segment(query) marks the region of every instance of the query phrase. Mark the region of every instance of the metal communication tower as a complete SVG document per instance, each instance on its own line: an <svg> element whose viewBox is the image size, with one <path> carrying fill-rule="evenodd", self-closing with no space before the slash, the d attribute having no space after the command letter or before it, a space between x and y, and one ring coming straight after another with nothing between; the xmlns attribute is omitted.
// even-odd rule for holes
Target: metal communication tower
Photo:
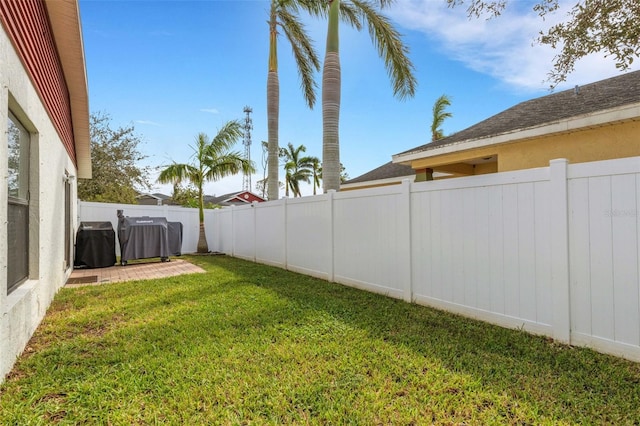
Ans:
<svg viewBox="0 0 640 426"><path fill-rule="evenodd" d="M244 135L243 144L245 148L245 158L249 161L251 161L250 149L251 143L252 120L250 116L252 110L249 106L245 106L244 110L243 110L246 114L244 125ZM243 178L243 191L251 191L251 175L247 173L244 173Z"/></svg>

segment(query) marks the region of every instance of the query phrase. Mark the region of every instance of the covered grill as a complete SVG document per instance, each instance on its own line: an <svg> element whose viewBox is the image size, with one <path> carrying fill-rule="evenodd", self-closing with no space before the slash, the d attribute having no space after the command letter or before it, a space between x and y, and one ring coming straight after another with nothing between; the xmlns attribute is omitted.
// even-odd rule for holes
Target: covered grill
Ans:
<svg viewBox="0 0 640 426"><path fill-rule="evenodd" d="M181 254L182 241L183 231L183 224L180 222L168 222L169 242L169 251L172 256L180 256Z"/></svg>
<svg viewBox="0 0 640 426"><path fill-rule="evenodd" d="M74 263L74 267L79 267L96 268L113 266L116 262L115 245L115 234L111 222L81 222L78 229L76 237L76 250Z"/></svg>
<svg viewBox="0 0 640 426"><path fill-rule="evenodd" d="M133 259L142 259L156 257L160 257L163 262L168 260L169 255L177 255L181 254L182 233L182 224L179 222L168 223L165 217L125 217L122 210L118 210L118 237L120 245L121 255L121 264L126 265L127 261Z"/></svg>

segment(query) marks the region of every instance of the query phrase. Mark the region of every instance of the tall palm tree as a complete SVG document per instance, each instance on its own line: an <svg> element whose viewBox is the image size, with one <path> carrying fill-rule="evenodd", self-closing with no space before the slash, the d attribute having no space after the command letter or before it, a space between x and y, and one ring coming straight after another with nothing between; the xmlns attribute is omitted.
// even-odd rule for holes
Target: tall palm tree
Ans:
<svg viewBox="0 0 640 426"><path fill-rule="evenodd" d="M241 124L237 121L228 121L219 131L211 142L205 133L199 133L196 139L196 145L191 147L194 151L192 164L174 163L162 170L157 180L161 183L179 183L186 180L191 183L197 188L199 213L199 237L197 247L197 252L202 253L208 252L208 246L205 233L204 217L203 184L208 181L215 181L221 178L239 173L254 173L255 169L251 161L247 160L240 152L230 150L243 134Z"/></svg>
<svg viewBox="0 0 640 426"><path fill-rule="evenodd" d="M312 174L311 165L308 161L309 157L302 157L301 154L306 151L306 147L302 144L296 148L289 142L287 148L282 148L280 151L280 157L284 160L285 178L285 195L289 197L289 191L290 189L294 197L301 197L300 182L310 183L310 179Z"/></svg>
<svg viewBox="0 0 640 426"><path fill-rule="evenodd" d="M318 14L321 8L319 0L271 0L269 23L270 40L267 87L268 141L268 169L267 188L268 200L274 200L278 198L279 190L278 174L279 164L279 143L278 139L279 127L279 87L277 54L278 28L281 28L291 45L301 82L301 86L306 103L311 109L314 105L316 98L315 92L317 85L314 79L314 73L320 69L320 61L306 32L298 16L299 9L314 11Z"/></svg>
<svg viewBox="0 0 640 426"><path fill-rule="evenodd" d="M451 105L451 100L445 93L436 100L433 106L432 113L432 122L431 127L432 141L438 140L444 137L441 127L445 120L446 119L452 117L452 113L445 111L447 107Z"/></svg>
<svg viewBox="0 0 640 426"><path fill-rule="evenodd" d="M364 23L367 27L373 43L384 62L392 82L394 95L402 99L414 95L417 82L413 73L413 66L408 57L408 48L402 41L400 35L387 17L381 14L380 10L392 4L395 0L328 0L330 4L329 9L326 55L324 62L322 82L323 136L323 187L325 192L332 189L339 190L340 181L339 134L339 115L340 109L341 75L339 56L339 20L342 19L359 30Z"/></svg>

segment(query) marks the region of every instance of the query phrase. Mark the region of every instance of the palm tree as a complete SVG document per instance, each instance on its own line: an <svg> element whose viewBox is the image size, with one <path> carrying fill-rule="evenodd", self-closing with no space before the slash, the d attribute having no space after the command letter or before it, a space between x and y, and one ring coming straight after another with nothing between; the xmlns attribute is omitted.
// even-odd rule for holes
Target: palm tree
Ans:
<svg viewBox="0 0 640 426"><path fill-rule="evenodd" d="M446 94L442 94L435 102L432 111L432 122L431 126L432 142L440 139L444 137L441 127L445 119L452 117L452 113L445 111L447 107L451 105L451 100ZM426 181L433 181L433 168L426 168Z"/></svg>
<svg viewBox="0 0 640 426"><path fill-rule="evenodd" d="M237 121L228 121L219 131L211 142L205 133L199 133L196 139L196 145L192 147L194 160L191 164L173 163L162 170L157 180L161 183L179 183L186 180L191 183L197 188L199 213L199 237L197 247L197 253L208 253L208 246L205 233L204 217L203 184L208 181L215 181L221 178L239 173L255 173L253 163L242 156L241 152L229 151L243 134L241 124Z"/></svg>
<svg viewBox="0 0 640 426"><path fill-rule="evenodd" d="M291 45L301 81L301 86L305 100L310 108L314 106L316 98L315 91L317 85L313 77L314 72L320 70L320 61L304 28L297 15L299 9L311 10L319 14L320 2L316 0L271 0L269 24L270 38L267 90L268 138L268 169L267 188L268 200L277 200L279 192L278 171L279 143L278 139L279 125L279 86L277 52L278 28L281 28Z"/></svg>
<svg viewBox="0 0 640 426"><path fill-rule="evenodd" d="M392 82L394 95L402 99L414 95L417 82L413 73L413 66L408 57L408 48L403 43L399 34L388 18L381 14L379 10L391 5L395 0L329 0L329 10L326 54L323 68L322 87L323 121L323 168L324 172L323 185L324 191L339 190L340 181L339 134L339 123L341 74L339 56L339 22L341 18L357 29L361 29L362 23L367 25L373 43L384 62Z"/></svg>
<svg viewBox="0 0 640 426"><path fill-rule="evenodd" d="M311 173L311 182L313 186L313 195L316 195L316 188L320 188L321 168L321 164L319 158L314 156L309 156L302 159L301 160L302 163L307 164Z"/></svg>
<svg viewBox="0 0 640 426"><path fill-rule="evenodd" d="M284 159L285 179L285 196L288 197L290 188L294 197L300 197L301 193L299 184L303 181L304 182L309 183L312 175L310 159L312 157L301 157L301 154L306 151L306 147L302 144L296 148L289 142L287 148L280 148L280 158Z"/></svg>
<svg viewBox="0 0 640 426"><path fill-rule="evenodd" d="M440 128L446 119L452 117L452 113L445 111L447 107L451 105L451 100L446 94L442 94L435 102L432 111L432 122L431 126L432 142L440 139L444 137L442 129Z"/></svg>

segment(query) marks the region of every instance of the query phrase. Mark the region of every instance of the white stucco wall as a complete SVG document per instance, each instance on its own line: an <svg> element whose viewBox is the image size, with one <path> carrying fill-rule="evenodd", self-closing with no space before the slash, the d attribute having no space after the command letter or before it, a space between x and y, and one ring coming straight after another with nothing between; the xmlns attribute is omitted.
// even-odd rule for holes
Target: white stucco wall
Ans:
<svg viewBox="0 0 640 426"><path fill-rule="evenodd" d="M0 175L3 179L0 188L0 382L3 381L44 316L56 292L63 286L72 270L64 267L65 219L64 175L66 170L71 176L76 176L76 168L67 153L41 101L8 37L0 26L0 127L4 136L0 145ZM7 180L8 174L6 129L9 109L31 133L30 210L30 278L7 296L7 251L11 249L7 244ZM76 229L76 180L72 180L71 209L72 230Z"/></svg>

